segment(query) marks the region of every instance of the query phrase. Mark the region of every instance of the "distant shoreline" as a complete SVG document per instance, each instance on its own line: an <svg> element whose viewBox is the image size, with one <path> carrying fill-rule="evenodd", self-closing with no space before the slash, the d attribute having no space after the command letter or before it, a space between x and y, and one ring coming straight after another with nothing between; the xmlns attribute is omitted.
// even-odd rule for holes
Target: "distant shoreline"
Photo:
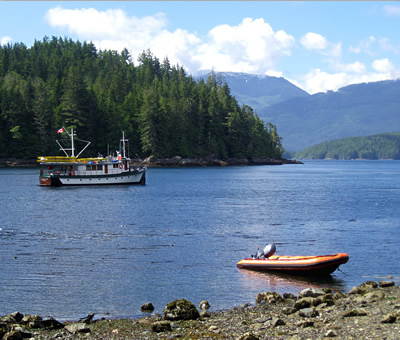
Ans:
<svg viewBox="0 0 400 340"><path fill-rule="evenodd" d="M196 158L183 158L178 156L171 158L163 158L149 157L144 160L132 159L132 163L136 165L144 165L150 168L155 167L199 167L222 166L244 166L267 165L300 164L304 164L300 161L296 160L264 158L260 157L254 158L231 158L226 160L222 160L214 157ZM38 166L36 159L21 159L10 158L6 159L0 159L0 168L7 167L34 167Z"/></svg>

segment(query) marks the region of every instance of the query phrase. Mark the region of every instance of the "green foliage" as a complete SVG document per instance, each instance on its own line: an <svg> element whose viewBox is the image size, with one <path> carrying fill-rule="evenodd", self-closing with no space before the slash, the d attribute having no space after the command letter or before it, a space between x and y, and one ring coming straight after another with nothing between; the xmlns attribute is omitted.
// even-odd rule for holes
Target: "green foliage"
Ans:
<svg viewBox="0 0 400 340"><path fill-rule="evenodd" d="M280 138L273 124L265 125L249 106L240 107L230 91L229 86L212 72L206 80L195 81L178 65L172 67L167 58L162 63L148 50L139 55L137 66L131 61L131 57L126 49L119 53L115 51L97 51L93 44L54 37L44 37L42 41L35 41L31 49L22 44L0 45L0 158L12 157L29 158L59 152L55 142L57 130L63 126L76 128L79 137L92 142L86 154L95 154L99 151L106 152L109 141L115 142L109 149L117 148L122 130L131 142L130 153L142 156L172 157L177 155L185 157L200 157L215 155L223 158L236 157L280 157L283 151Z"/></svg>
<svg viewBox="0 0 400 340"><path fill-rule="evenodd" d="M400 132L388 133L362 137L346 138L323 143L310 147L296 154L296 158L327 159L369 159L373 160L378 159L391 159L400 160Z"/></svg>

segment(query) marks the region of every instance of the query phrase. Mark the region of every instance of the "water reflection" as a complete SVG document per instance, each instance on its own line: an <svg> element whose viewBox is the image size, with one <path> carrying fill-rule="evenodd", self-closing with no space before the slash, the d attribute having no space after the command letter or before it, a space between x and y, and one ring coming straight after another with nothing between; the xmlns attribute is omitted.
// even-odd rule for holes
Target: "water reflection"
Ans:
<svg viewBox="0 0 400 340"><path fill-rule="evenodd" d="M256 271L247 269L238 269L240 274L240 280L243 288L250 287L254 288L256 285L260 290L260 292L264 290L275 291L281 293L291 293L296 294L302 290L308 288L329 288L335 291L341 291L343 292L347 290L347 285L343 280L332 275L330 275L319 277L313 277L293 275L283 273L267 272Z"/></svg>

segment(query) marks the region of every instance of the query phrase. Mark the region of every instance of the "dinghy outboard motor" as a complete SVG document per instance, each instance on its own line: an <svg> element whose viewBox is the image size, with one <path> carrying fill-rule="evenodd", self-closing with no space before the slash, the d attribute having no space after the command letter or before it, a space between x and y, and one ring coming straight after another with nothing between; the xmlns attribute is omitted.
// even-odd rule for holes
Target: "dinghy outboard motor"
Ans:
<svg viewBox="0 0 400 340"><path fill-rule="evenodd" d="M264 249L263 248L263 252L264 258L268 258L273 255L276 251L276 247L274 243L272 243L267 245L266 245Z"/></svg>

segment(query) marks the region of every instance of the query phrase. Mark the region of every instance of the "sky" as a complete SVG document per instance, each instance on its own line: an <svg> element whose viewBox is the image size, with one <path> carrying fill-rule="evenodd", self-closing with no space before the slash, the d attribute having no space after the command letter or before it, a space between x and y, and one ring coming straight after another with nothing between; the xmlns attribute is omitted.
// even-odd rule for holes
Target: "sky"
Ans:
<svg viewBox="0 0 400 340"><path fill-rule="evenodd" d="M130 52L133 63L137 63L138 56L148 48L161 62L167 57L171 64L182 66L189 74L196 75L199 71L212 70L219 72L236 72L283 77L309 93L332 91L351 84L400 78L400 2L384 1L0 1L0 44L23 43L30 48L34 41L53 36L94 43L98 50L110 49L120 51L125 48Z"/></svg>

